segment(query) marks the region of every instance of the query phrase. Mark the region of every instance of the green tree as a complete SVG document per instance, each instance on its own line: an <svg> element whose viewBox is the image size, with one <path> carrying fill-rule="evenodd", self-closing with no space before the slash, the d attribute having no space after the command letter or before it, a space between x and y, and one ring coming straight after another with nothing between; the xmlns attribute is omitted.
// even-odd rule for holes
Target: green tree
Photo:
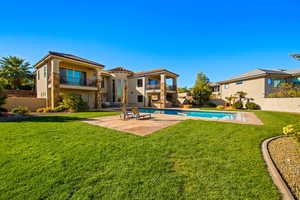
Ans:
<svg viewBox="0 0 300 200"><path fill-rule="evenodd" d="M2 57L0 60L0 78L6 80L11 89L19 89L24 85L28 84L28 82L32 82L33 76L29 62L26 62L24 59L13 56L8 56L10 57Z"/></svg>
<svg viewBox="0 0 300 200"><path fill-rule="evenodd" d="M298 60L300 60L300 54L290 54L290 56Z"/></svg>
<svg viewBox="0 0 300 200"><path fill-rule="evenodd" d="M190 89L186 88L188 87L182 87L184 88L180 88L176 89L178 90L178 93L190 93Z"/></svg>
<svg viewBox="0 0 300 200"><path fill-rule="evenodd" d="M203 73L202 72L197 74L197 78L194 86L192 89L192 96L195 104L198 105L202 105L208 102L209 98L212 93L212 91L210 87L209 86L209 80L207 76Z"/></svg>
<svg viewBox="0 0 300 200"><path fill-rule="evenodd" d="M238 91L238 93L237 91L235 95L238 97L238 100L241 101L246 98L247 94L247 93L242 91Z"/></svg>
<svg viewBox="0 0 300 200"><path fill-rule="evenodd" d="M5 101L7 97L7 95L5 94L3 86L0 84L0 109L1 107L1 106L5 104Z"/></svg>

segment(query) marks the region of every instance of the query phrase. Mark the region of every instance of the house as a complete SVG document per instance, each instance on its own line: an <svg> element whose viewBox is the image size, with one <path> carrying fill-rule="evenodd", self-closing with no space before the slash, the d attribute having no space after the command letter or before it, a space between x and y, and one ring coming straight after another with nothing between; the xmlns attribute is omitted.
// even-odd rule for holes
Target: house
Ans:
<svg viewBox="0 0 300 200"><path fill-rule="evenodd" d="M128 104L141 107L156 107L163 108L177 105L177 79L179 75L165 69L156 69L148 71L137 72L133 72L122 67L118 67L108 70L104 70L105 65L73 55L55 52L50 52L33 66L36 68L36 77L37 97L46 99L47 106L53 108L57 106L62 95L70 93L81 95L84 101L88 104L91 109L99 109L104 105L108 106L121 104L125 84L127 87Z"/></svg>
<svg viewBox="0 0 300 200"><path fill-rule="evenodd" d="M269 94L277 90L281 83L292 83L300 86L300 69L293 70L273 69L275 70L261 69L255 69L255 70L235 76L223 81L218 82L215 84L213 86L214 95L221 99L225 101L225 97L229 97L239 91L243 91L247 93L247 97L252 98L252 100L266 110L273 110L286 111L290 109L286 108L283 108L283 104L289 104L286 106L290 106L299 110L300 101L297 100L300 98L279 98L275 99L269 98Z"/></svg>

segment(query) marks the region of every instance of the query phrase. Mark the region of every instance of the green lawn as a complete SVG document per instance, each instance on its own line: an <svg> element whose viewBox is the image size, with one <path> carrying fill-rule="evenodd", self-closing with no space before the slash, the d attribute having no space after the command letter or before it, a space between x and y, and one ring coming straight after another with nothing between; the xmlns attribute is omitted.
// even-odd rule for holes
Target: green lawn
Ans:
<svg viewBox="0 0 300 200"><path fill-rule="evenodd" d="M283 113L257 111L256 113L264 122L265 126L245 125L205 121L188 120L145 137L141 137L96 126L78 121L80 118L114 114L112 113L86 113L55 115L32 118L21 122L0 122L0 199L56 199L116 199L120 200L129 199L228 199L232 200L243 199L279 199L279 195L268 174L263 161L260 149L261 142L266 138L281 134L281 126L300 120L300 115Z"/></svg>

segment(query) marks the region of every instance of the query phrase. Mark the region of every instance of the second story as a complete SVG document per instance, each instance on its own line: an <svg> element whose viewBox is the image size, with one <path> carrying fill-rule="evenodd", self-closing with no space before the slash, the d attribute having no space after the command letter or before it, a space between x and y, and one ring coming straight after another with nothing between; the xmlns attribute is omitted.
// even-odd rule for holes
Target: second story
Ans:
<svg viewBox="0 0 300 200"><path fill-rule="evenodd" d="M247 93L249 97L256 99L259 98L264 98L266 97L275 90L283 83L292 83L297 86L298 84L300 87L300 70L297 69L293 70L288 70L276 69L272 70L264 69L257 69L249 72L238 75L231 78L227 80L218 82L218 86L215 87L220 94L222 99L229 96L234 94L239 91L243 91Z"/></svg>

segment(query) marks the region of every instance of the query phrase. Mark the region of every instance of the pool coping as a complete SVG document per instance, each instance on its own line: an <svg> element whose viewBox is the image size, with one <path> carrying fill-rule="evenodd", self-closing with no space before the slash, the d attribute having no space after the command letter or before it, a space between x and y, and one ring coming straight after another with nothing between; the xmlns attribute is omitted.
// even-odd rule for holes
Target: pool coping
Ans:
<svg viewBox="0 0 300 200"><path fill-rule="evenodd" d="M209 110L204 110L192 108L193 109L174 108L163 108L162 111L163 109L170 110L180 110L204 112L211 112L228 113L237 114L237 118L240 120L231 120L216 118L195 117L187 116L180 116L188 119L199 120L210 121L225 122L242 124L257 125L264 125L264 123L252 112L247 112L231 111L227 111ZM162 108L143 107L140 108L143 109L141 108L149 109L160 109Z"/></svg>

